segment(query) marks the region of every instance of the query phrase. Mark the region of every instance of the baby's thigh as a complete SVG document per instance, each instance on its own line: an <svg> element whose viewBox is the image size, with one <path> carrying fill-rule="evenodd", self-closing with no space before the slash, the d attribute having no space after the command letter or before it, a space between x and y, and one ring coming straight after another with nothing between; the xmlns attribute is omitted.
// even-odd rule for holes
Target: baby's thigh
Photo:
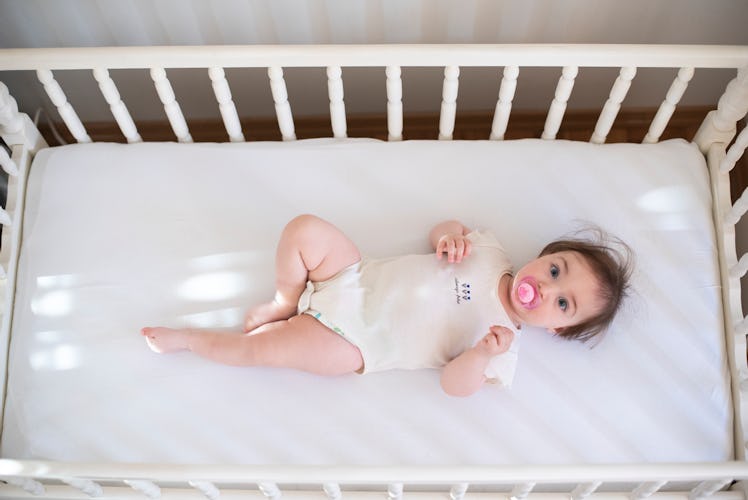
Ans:
<svg viewBox="0 0 748 500"><path fill-rule="evenodd" d="M360 370L363 365L363 359L358 348L311 316L306 314L291 317L282 328L273 328L264 335L275 337L272 341L277 343L280 365L322 375L338 375L350 373Z"/></svg>

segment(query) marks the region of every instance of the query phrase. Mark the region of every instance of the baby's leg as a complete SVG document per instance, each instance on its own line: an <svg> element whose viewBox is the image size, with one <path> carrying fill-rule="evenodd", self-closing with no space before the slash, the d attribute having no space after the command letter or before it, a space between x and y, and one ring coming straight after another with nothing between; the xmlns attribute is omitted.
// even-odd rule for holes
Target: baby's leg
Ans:
<svg viewBox="0 0 748 500"><path fill-rule="evenodd" d="M307 280L322 281L329 279L346 267L360 260L361 256L355 244L336 227L323 219L310 215L301 215L290 221L283 230L277 247L275 268L276 274L276 293L272 301L251 308L246 315L245 331L251 331L266 323L287 319L296 314L298 300L306 285Z"/></svg>
<svg viewBox="0 0 748 500"><path fill-rule="evenodd" d="M262 366L291 368L321 375L338 375L354 372L364 365L359 349L309 315L303 314L268 325L257 333L240 335L200 330L175 330L164 328L144 328L142 332L152 349L157 352L172 352L180 350L189 350L205 358L224 364L236 366Z"/></svg>

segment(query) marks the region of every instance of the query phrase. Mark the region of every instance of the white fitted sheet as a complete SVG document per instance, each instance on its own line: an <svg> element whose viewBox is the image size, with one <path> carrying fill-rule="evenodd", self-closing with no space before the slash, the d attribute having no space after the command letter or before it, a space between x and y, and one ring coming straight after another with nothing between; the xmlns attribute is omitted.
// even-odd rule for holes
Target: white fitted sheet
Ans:
<svg viewBox="0 0 748 500"><path fill-rule="evenodd" d="M563 141L464 142L344 140L324 139L288 143L77 145L42 150L36 157L30 175L14 318L2 450L3 457L85 461L268 464L463 464L723 461L732 458L731 413L711 203L704 160L693 144L672 140L655 145L595 145ZM534 256L547 241L577 228L580 219L600 224L628 242L638 255L634 294L607 337L595 348L556 339L537 329L525 328L512 391L489 387L467 400L443 395L436 370L400 371L326 378L280 369L224 367L185 353L162 357L149 351L138 331L144 325L239 327L245 306L272 297L274 246L287 219L309 211L338 224L370 256L429 250L426 234L433 224L448 217L495 231L518 268Z"/></svg>

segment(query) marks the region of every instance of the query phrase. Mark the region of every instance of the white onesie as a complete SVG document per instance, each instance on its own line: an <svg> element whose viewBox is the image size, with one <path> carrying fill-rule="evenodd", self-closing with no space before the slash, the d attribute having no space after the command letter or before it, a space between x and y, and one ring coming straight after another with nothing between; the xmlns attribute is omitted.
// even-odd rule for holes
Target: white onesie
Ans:
<svg viewBox="0 0 748 500"><path fill-rule="evenodd" d="M378 259L364 258L325 282L309 282L299 301L298 312L311 315L358 347L364 360L364 373L390 369L413 369L442 367L487 334L491 325L504 325L515 332L515 338L508 352L494 357L484 373L489 380L511 386L517 361L519 333L504 310L498 296L499 279L511 271L511 265L502 247L490 232L473 231L466 236L472 241L472 253L459 264L448 263L445 255L440 261L434 253L423 255L410 255Z"/></svg>

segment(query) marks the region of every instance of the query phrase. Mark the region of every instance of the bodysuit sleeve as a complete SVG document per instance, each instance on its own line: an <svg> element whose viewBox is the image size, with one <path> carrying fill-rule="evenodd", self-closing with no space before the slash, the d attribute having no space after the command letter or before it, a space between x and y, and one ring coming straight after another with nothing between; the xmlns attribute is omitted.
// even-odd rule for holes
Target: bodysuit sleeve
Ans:
<svg viewBox="0 0 748 500"><path fill-rule="evenodd" d="M508 351L492 358L484 373L488 382L498 384L504 387L508 388L512 385L517 364L521 332L512 328L515 334L514 339Z"/></svg>

